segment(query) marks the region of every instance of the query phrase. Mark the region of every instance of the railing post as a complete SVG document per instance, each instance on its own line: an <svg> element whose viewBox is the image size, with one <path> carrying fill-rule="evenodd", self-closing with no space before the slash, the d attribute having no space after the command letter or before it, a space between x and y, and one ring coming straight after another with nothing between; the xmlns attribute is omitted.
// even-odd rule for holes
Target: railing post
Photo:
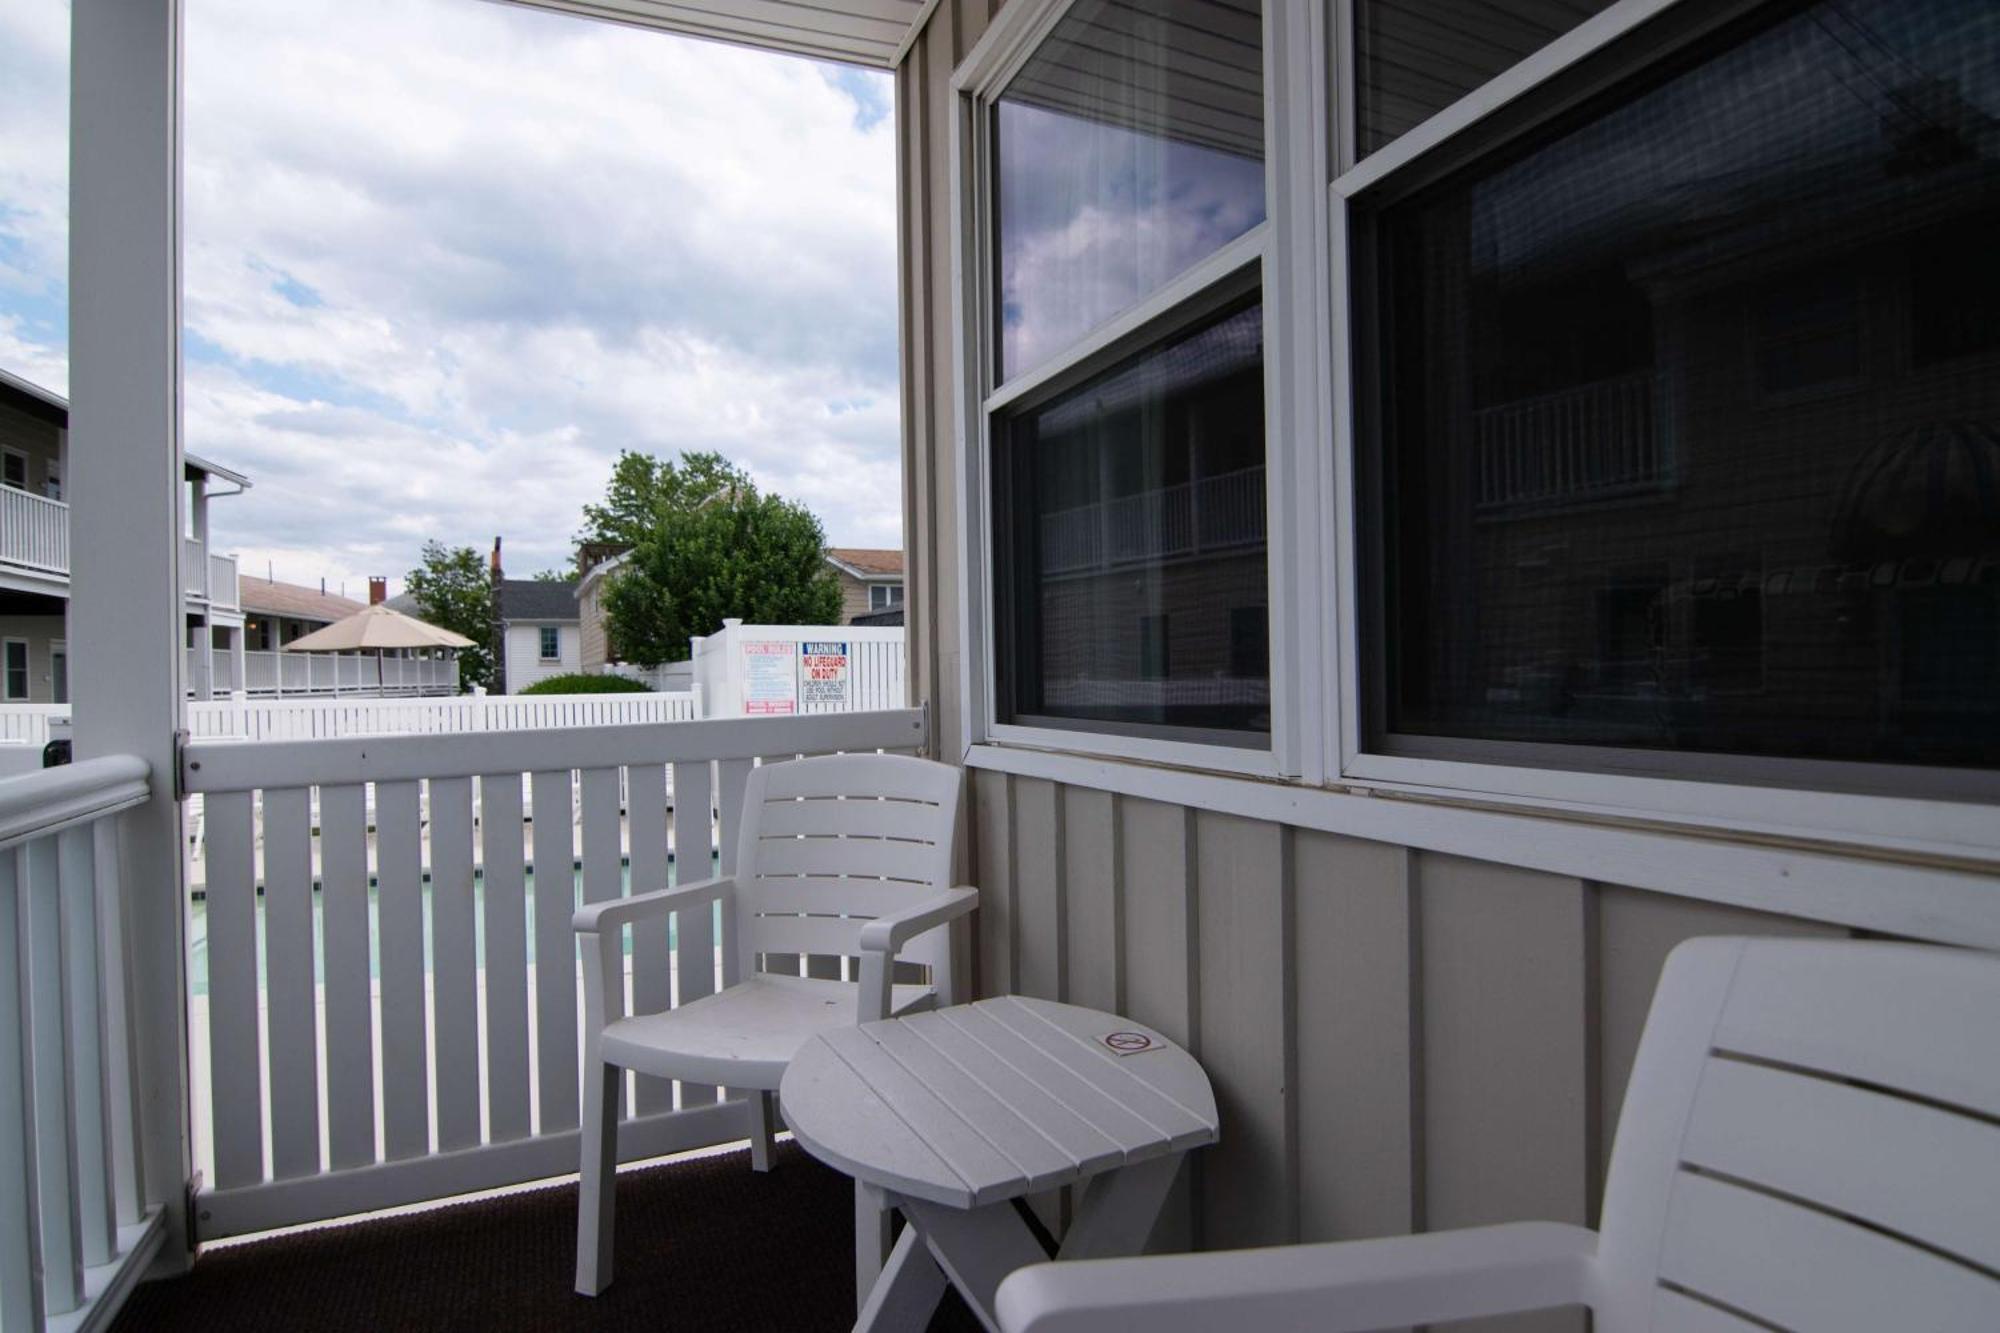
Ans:
<svg viewBox="0 0 2000 1333"><path fill-rule="evenodd" d="M161 1268L187 1266L186 1184L190 1173L180 811L174 800L175 736L183 710L182 469L180 390L180 0L72 0L70 276L71 504L85 531L117 534L117 540L74 542L70 639L76 751L79 758L123 753L140 757L151 768L152 798L128 812L124 921L131 948L132 1020L146 1206L165 1209Z"/></svg>

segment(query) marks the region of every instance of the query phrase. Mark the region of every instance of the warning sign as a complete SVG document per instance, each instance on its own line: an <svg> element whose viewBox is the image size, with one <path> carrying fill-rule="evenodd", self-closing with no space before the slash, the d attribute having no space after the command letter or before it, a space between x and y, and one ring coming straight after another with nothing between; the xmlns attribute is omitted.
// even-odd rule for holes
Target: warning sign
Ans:
<svg viewBox="0 0 2000 1333"><path fill-rule="evenodd" d="M799 643L799 663L800 699L804 711L840 711L848 708L850 673L849 644L841 641L808 642Z"/></svg>
<svg viewBox="0 0 2000 1333"><path fill-rule="evenodd" d="M744 713L751 716L768 715L790 715L798 712L798 677L792 643L787 641L744 641L741 646L744 657Z"/></svg>

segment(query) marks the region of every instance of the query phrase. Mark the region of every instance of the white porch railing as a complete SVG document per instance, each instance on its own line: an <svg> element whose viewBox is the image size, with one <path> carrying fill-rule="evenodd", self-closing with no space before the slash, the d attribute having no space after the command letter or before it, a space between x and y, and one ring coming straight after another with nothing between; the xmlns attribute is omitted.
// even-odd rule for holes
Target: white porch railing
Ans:
<svg viewBox="0 0 2000 1333"><path fill-rule="evenodd" d="M208 576L206 587L210 604L218 609L231 610L240 609L240 591L237 556L210 553L207 560Z"/></svg>
<svg viewBox="0 0 2000 1333"><path fill-rule="evenodd" d="M121 889L121 812L148 799L148 767L139 759L112 756L0 781L0 1333L40 1333L49 1328L105 1327L161 1242L161 1211L145 1204L140 1172Z"/></svg>
<svg viewBox="0 0 2000 1333"><path fill-rule="evenodd" d="M1664 417L1669 403L1652 372L1640 372L1480 410L1473 418L1477 455L1477 506L1480 510L1545 508L1658 489L1670 482L1672 433Z"/></svg>
<svg viewBox="0 0 2000 1333"><path fill-rule="evenodd" d="M64 502L43 497L9 486L0 486L0 561L46 573L67 575L69 571L68 533L70 512Z"/></svg>
<svg viewBox="0 0 2000 1333"><path fill-rule="evenodd" d="M194 741L183 752L183 789L204 799L205 971L190 1019L207 1037L193 1078L206 1092L213 1144L195 1212L197 1237L215 1238L572 1172L578 1161L580 978L571 918L576 905L730 869L743 786L754 763L809 753L916 749L926 740L922 710L766 719L740 718L570 730L246 744ZM743 1105L706 1086L639 1078L624 1089L620 1153L635 1159L744 1137ZM659 1009L713 992L728 940L707 908L634 933L627 946L634 1003Z"/></svg>
<svg viewBox="0 0 2000 1333"><path fill-rule="evenodd" d="M209 591L209 568L204 543L194 537L184 536L182 544L182 575L184 596L198 600L207 600Z"/></svg>
<svg viewBox="0 0 2000 1333"><path fill-rule="evenodd" d="M1257 466L1045 514L1041 521L1040 568L1045 575L1072 573L1261 544L1265 541L1267 526L1266 469Z"/></svg>
<svg viewBox="0 0 2000 1333"><path fill-rule="evenodd" d="M379 676L374 656L252 650L244 652L244 690L253 695L288 695L353 693L455 694L459 687L459 662L450 658L383 658ZM218 650L217 661L221 664L228 654ZM218 664L218 674L227 669Z"/></svg>

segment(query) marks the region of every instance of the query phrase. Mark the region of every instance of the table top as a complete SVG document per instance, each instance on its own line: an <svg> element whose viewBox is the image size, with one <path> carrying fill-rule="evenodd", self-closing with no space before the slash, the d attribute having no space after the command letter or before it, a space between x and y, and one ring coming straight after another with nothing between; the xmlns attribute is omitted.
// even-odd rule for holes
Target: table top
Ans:
<svg viewBox="0 0 2000 1333"><path fill-rule="evenodd" d="M1106 1170L1216 1141L1218 1116L1209 1080L1192 1057L1154 1030L1116 1015L1032 998L1009 996L821 1033L798 1050L783 1076L780 1093L786 1122L808 1152L854 1178L911 1197L965 1209L1068 1184Z"/></svg>

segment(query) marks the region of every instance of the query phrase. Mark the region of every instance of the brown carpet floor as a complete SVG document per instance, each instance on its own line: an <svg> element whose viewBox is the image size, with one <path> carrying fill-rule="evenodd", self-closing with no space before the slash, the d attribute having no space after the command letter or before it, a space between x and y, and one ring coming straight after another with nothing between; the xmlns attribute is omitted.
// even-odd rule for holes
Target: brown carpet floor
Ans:
<svg viewBox="0 0 2000 1333"><path fill-rule="evenodd" d="M677 1333L747 1330L846 1330L853 1322L851 1183L785 1142L771 1173L754 1173L745 1151L621 1174L618 1181L616 1279L606 1294L588 1299L572 1293L576 1192L573 1184L206 1251L187 1276L144 1284L123 1309L112 1333L233 1333L240 1329L291 1333L374 1333L379 1330L673 1330ZM931 1333L976 1333L977 1324L954 1292L946 1292Z"/></svg>

